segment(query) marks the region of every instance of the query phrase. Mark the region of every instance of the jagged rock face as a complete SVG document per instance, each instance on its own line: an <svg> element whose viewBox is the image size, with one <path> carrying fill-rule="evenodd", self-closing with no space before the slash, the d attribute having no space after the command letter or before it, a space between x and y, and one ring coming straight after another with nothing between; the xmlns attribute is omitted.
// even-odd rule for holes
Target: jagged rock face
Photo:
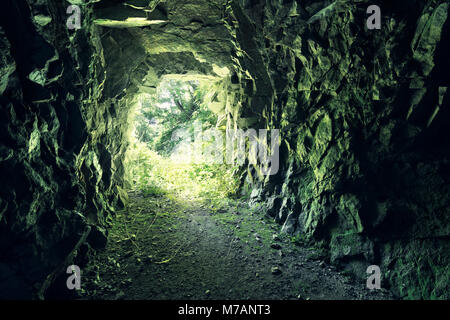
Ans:
<svg viewBox="0 0 450 320"><path fill-rule="evenodd" d="M100 103L104 78L103 53L97 44L98 36L93 26L71 31L66 28L66 6L57 1L7 1L1 3L1 35L0 56L2 74L1 79L1 119L0 170L2 177L2 187L0 191L0 298L31 298L42 292L51 282L44 280L54 278L67 257L71 258L75 249L86 251L88 244L81 245L80 240L87 238L91 246L101 245L105 240L101 227L110 209L121 204L120 177L121 165L120 160L121 137L120 112L116 106ZM89 22L91 11L85 10L83 17Z"/></svg>
<svg viewBox="0 0 450 320"><path fill-rule="evenodd" d="M47 288L69 262L84 257L91 248L104 245L108 216L126 202L123 165L133 99L139 93L154 93L163 76L208 76L219 84L222 125L228 128L281 129L280 172L273 176L262 176L260 168L251 166L243 170L247 188L252 190L253 201L264 202L268 214L278 221L284 230L323 245L331 262L365 279L367 266L377 264L382 267L384 283L400 297L419 298L448 298L449 225L449 153L446 129L450 121L447 71L449 67L448 1L390 1L188 0L116 0L84 1L4 0L0 6L0 86L1 116L0 172L2 176L0 201L0 297L25 298L43 296ZM79 30L68 30L66 9L69 4L81 4L83 28ZM367 6L378 3L382 9L382 29L366 30Z"/></svg>
<svg viewBox="0 0 450 320"><path fill-rule="evenodd" d="M229 33L222 21L224 15L223 0L208 1L204 0L192 0L153 2L148 6L143 6L147 1L123 1L119 2L104 0L95 6L96 21L100 18L111 23L129 21L140 17L146 21L159 21L159 23L150 25L146 28L136 28L122 24L122 28L104 28L100 30L107 68L105 96L112 97L127 95L131 97L137 92L154 93L162 77L167 74L182 75L190 74L215 76L219 78L225 75L215 73L217 70L231 66L231 45Z"/></svg>
<svg viewBox="0 0 450 320"><path fill-rule="evenodd" d="M323 243L332 263L343 265L361 278L366 278L366 268L372 264L381 265L385 282L398 296L413 298L448 298L449 225L449 152L446 131L450 119L448 110L449 98L448 89L449 79L444 70L448 70L448 25L449 1L408 1L408 10L404 10L405 2L369 1L239 1L232 4L228 23L235 31L235 42L246 54L238 55L241 80L241 108L235 112L265 127L281 129L281 172L276 176L261 178L256 167L249 172L254 201L265 201L267 212L283 225L283 230ZM382 30L366 30L367 6L377 3L382 9Z"/></svg>
<svg viewBox="0 0 450 320"><path fill-rule="evenodd" d="M163 75L170 74L187 74L208 75L215 79L226 74L220 74L221 69L230 64L230 44L226 40L228 33L222 22L223 11L219 1L168 1L161 7L157 1L74 1L8 0L1 4L0 51L1 134L0 157L0 172L3 176L0 196L0 298L44 298L75 258L79 264L90 250L105 244L108 218L115 209L122 206L128 198L124 189L124 157L128 142L130 109L135 95L142 92L153 93ZM157 19L166 22L143 29L130 29L127 20L121 28L109 28L98 22L99 18L130 19L144 16L149 22ZM67 7L72 4L80 5L82 29L70 30L66 27Z"/></svg>

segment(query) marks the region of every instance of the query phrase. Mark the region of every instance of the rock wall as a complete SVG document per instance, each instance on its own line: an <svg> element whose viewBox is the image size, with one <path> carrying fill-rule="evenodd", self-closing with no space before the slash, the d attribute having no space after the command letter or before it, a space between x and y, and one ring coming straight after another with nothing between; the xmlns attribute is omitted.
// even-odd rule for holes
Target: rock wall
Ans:
<svg viewBox="0 0 450 320"><path fill-rule="evenodd" d="M321 246L331 263L338 265L360 278L365 280L367 266L375 264L381 267L384 287L390 288L400 298L448 298L449 286L449 151L446 131L449 124L449 78L444 74L449 66L449 1L279 1L231 1L227 23L234 36L237 79L239 83L238 99L243 104L231 106L229 112L238 115L254 128L281 129L281 172L275 176L262 176L258 167L250 166L246 172L248 188L252 190L252 201L265 203L266 212L281 224L284 231ZM380 6L382 13L381 30L368 30L366 9L373 4Z"/></svg>
<svg viewBox="0 0 450 320"><path fill-rule="evenodd" d="M0 192L0 298L60 298L67 294L65 269L74 262L82 267L92 250L105 245L109 220L116 209L127 203L124 176L124 160L129 137L132 111L136 95L140 93L154 93L162 77L167 74L184 75L188 74L212 76L216 81L225 76L229 57L228 31L221 21L224 13L223 7L215 1L168 1L161 6L159 1L7 0L1 3L0 42L0 86L1 118L0 170L2 185ZM66 24L68 18L67 7L73 4L80 6L81 29L70 30ZM148 27L141 29L136 27L136 22Z"/></svg>
<svg viewBox="0 0 450 320"><path fill-rule="evenodd" d="M2 2L0 23L1 115L0 173L3 178L0 193L0 298L29 298L44 297L46 289L73 260L77 251L85 253L89 248L102 246L105 242L105 219L114 207L123 204L125 194L121 190L121 153L126 146L121 143L122 134L120 109L116 106L121 102L109 103L101 102L105 76L105 65L100 40L94 26L86 23L93 13L87 6L83 12L83 29L70 31L66 26L68 4L60 1L18 0L7 0Z"/></svg>

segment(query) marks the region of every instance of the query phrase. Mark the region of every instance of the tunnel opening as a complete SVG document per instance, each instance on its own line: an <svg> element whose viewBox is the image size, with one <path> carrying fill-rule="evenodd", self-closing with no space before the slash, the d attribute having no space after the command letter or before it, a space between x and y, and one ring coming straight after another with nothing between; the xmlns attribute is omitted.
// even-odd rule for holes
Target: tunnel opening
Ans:
<svg viewBox="0 0 450 320"><path fill-rule="evenodd" d="M228 196L237 196L238 186L236 174L237 166L226 163L225 152L226 145L224 128L219 128L221 118L223 114L218 97L222 93L217 91L222 81L206 76L181 76L172 75L163 77L154 94L142 93L137 95L134 100L130 141L125 160L125 170L130 192L139 192L145 196L163 195L169 193L188 200L201 199L211 201L225 201Z"/></svg>

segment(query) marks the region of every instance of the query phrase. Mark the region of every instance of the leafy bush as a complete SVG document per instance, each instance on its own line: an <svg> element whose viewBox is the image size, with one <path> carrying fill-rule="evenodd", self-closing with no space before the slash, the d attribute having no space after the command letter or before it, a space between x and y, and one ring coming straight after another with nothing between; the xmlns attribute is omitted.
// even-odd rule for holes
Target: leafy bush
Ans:
<svg viewBox="0 0 450 320"><path fill-rule="evenodd" d="M225 164L200 164L178 163L166 157L159 155L148 147L145 143L135 140L131 145L127 153L127 159L126 163L128 180L134 190L140 190L143 195L150 196L164 195L166 193L173 193L185 198L196 199L207 199L211 200L224 199L235 195L238 187L238 183L237 179L233 173L233 168Z"/></svg>
<svg viewBox="0 0 450 320"><path fill-rule="evenodd" d="M238 186L237 178L233 174L233 167L223 164L212 164L205 150L214 143L214 137L201 139L193 142L173 139L173 133L182 128L186 134L193 136L198 130L203 131L214 128L218 117L209 109L204 101L210 86L206 83L187 81L168 80L161 83L156 96L143 96L139 102L140 106L135 119L136 124L130 147L127 152L126 167L126 173L132 188L140 191L145 196L159 196L170 193L187 198L196 198L209 199L215 201L229 197L236 193ZM175 160L188 158L188 152L196 158L194 163L180 163ZM226 146L214 145L214 147L224 148Z"/></svg>

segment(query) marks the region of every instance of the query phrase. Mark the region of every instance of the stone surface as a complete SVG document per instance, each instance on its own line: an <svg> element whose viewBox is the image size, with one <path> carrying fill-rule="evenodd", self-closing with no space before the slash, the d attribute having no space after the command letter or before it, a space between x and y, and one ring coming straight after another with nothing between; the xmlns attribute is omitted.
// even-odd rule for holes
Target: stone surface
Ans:
<svg viewBox="0 0 450 320"><path fill-rule="evenodd" d="M96 29L88 25L83 29L71 31L65 27L66 8L58 1L8 1L1 3L1 40L0 44L1 78L1 119L0 170L3 183L0 192L0 268L5 271L0 274L0 298L42 298L49 284L45 280L62 272L67 257L74 259L74 252L80 239L87 235L84 231L89 224L93 226L84 246L99 247L105 244L105 219L115 206L120 206L124 199L120 199L120 162L121 126L107 126L118 113L111 114L118 105L108 105L100 102L104 77L103 54ZM91 11L85 11L84 18L90 20ZM78 252L86 252L87 248L78 248Z"/></svg>
<svg viewBox="0 0 450 320"><path fill-rule="evenodd" d="M443 75L441 66L448 66L448 1L408 1L409 10L404 10L405 0L390 4L381 0L383 23L381 30L371 31L366 28L366 10L372 1L270 1L234 1L230 6L230 14L227 22L233 30L234 40L239 49L237 73L241 89L236 100L242 103L229 108L234 117L254 117L260 127L281 129L280 173L276 176L261 176L253 166L246 173L247 188L259 196L252 200L266 203L266 213L283 225L282 230L316 242L323 241L331 262L364 280L367 266L374 264L380 265L383 273L383 285L389 287L397 296L405 298L448 298L449 226L449 153L446 129L449 123L447 90L449 78ZM248 82L253 82L252 90L246 90Z"/></svg>
<svg viewBox="0 0 450 320"><path fill-rule="evenodd" d="M449 102L449 2L442 0L420 1L375 1L382 7L383 21L381 30L366 30L366 9L373 1L209 0L111 1L4 0L0 6L0 172L3 184L0 190L0 288L0 298L44 298L54 292L49 279L57 279L68 259L79 262L88 257L91 249L105 245L109 216L127 201L124 162L134 98L141 93L154 94L161 79L169 76L181 78L200 77L212 82L211 89L216 100L210 105L220 116L219 129L262 128L281 129L280 172L273 176L264 176L260 165L245 163L241 166L242 189L250 194L252 204L262 204L266 213L280 223L282 231L322 245L330 262L364 279L367 266L378 263L383 271L383 285L402 298L449 298L449 145L447 129L450 125ZM67 30L66 9L69 4L82 5L82 22L81 30ZM116 22L113 28L94 22L100 19Z"/></svg>

